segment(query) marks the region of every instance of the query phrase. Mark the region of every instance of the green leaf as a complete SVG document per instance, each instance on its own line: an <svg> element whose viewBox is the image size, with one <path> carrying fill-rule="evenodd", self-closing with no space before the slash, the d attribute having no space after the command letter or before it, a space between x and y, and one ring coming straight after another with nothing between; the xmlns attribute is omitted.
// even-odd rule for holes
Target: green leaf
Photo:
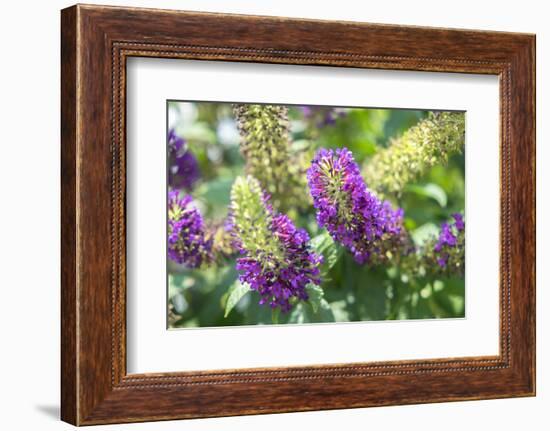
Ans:
<svg viewBox="0 0 550 431"><path fill-rule="evenodd" d="M414 193L418 195L433 199L442 207L446 207L447 203L447 195L445 191L438 185L434 183L428 183L423 185L406 185L405 191Z"/></svg>
<svg viewBox="0 0 550 431"><path fill-rule="evenodd" d="M296 140L292 142L291 147L291 151L294 153L303 151L307 150L312 146L311 141L302 139L303 140Z"/></svg>
<svg viewBox="0 0 550 431"><path fill-rule="evenodd" d="M338 260L341 254L342 250L334 241L328 232L325 230L324 232L316 236L310 240L310 245L315 252L323 256L324 260L321 268L322 276L326 275L335 264Z"/></svg>
<svg viewBox="0 0 550 431"><path fill-rule="evenodd" d="M434 299L440 307L444 309L447 317L464 317L464 280L456 280L448 279L444 282L438 280L434 282L434 291L435 289Z"/></svg>
<svg viewBox="0 0 550 431"><path fill-rule="evenodd" d="M345 322L350 321L350 317L349 313L346 308L346 300L341 300L337 301L331 303L330 306L331 312L334 317L334 321L341 322Z"/></svg>
<svg viewBox="0 0 550 431"><path fill-rule="evenodd" d="M298 303L291 311L289 316L288 323L295 324L309 323L310 321L306 311L305 304L299 303Z"/></svg>
<svg viewBox="0 0 550 431"><path fill-rule="evenodd" d="M329 233L325 230L320 234L310 239L310 246L318 253L322 253L330 246L333 241Z"/></svg>
<svg viewBox="0 0 550 431"><path fill-rule="evenodd" d="M439 232L439 229L437 225L433 223L427 223L422 225L418 228L412 231L411 235L415 245L420 246L424 244L428 240L433 237L437 236Z"/></svg>
<svg viewBox="0 0 550 431"><path fill-rule="evenodd" d="M312 308L314 313L318 313L320 310L325 309L325 310L330 308L327 301L324 298L324 292L322 288L316 285L310 283L305 287L309 297L308 301Z"/></svg>
<svg viewBox="0 0 550 431"><path fill-rule="evenodd" d="M251 290L248 284L242 283L237 279L228 289L228 296L226 304L225 309L224 317L227 317L232 309L234 308L243 296Z"/></svg>
<svg viewBox="0 0 550 431"><path fill-rule="evenodd" d="M188 140L191 141L207 142L211 144L215 144L217 140L217 136L215 132L211 128L208 123L204 122L196 122L186 127L178 128L178 132Z"/></svg>
<svg viewBox="0 0 550 431"><path fill-rule="evenodd" d="M188 304L183 294L179 293L172 297L171 301L177 314L182 315L188 307Z"/></svg>
<svg viewBox="0 0 550 431"><path fill-rule="evenodd" d="M229 205L231 188L233 183L233 178L220 178L201 184L200 186L195 192L194 196L207 202L223 206Z"/></svg>

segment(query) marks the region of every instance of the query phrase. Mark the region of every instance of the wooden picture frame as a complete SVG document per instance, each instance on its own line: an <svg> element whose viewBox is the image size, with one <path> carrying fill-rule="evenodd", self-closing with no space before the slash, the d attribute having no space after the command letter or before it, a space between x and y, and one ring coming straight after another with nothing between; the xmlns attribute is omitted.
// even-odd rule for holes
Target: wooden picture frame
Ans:
<svg viewBox="0 0 550 431"><path fill-rule="evenodd" d="M527 396L535 395L535 35L385 25L79 5L62 10L61 41L62 122L61 171L62 238L61 417L66 422L81 425L283 412ZM308 65L322 65L399 70L455 72L498 75L500 79L501 194L500 199L500 355L494 356L237 370L144 374L126 374L125 268L125 135L126 59L132 56Z"/></svg>

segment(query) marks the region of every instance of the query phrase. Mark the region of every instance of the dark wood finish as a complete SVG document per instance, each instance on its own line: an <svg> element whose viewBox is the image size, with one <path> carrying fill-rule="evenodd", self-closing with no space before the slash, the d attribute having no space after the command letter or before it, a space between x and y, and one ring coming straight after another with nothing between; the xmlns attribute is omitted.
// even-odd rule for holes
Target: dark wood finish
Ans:
<svg viewBox="0 0 550 431"><path fill-rule="evenodd" d="M534 35L230 15L78 5L62 10L62 419L76 425L373 406L534 395L535 391L535 43ZM495 74L501 77L501 208L500 355L493 357L473 357L433 360L259 369L127 375L125 365L125 66L128 56L140 56L213 60Z"/></svg>
<svg viewBox="0 0 550 431"><path fill-rule="evenodd" d="M61 153L61 248L62 261L61 274L62 289L61 294L62 331L61 344L61 415L66 421L77 423L77 347L76 312L77 308L76 291L76 215L77 211L76 182L76 130L77 118L76 113L77 85L76 63L77 59L76 44L76 8L72 8L65 11L62 15L61 40L61 71L62 75L61 96L61 138L62 142Z"/></svg>

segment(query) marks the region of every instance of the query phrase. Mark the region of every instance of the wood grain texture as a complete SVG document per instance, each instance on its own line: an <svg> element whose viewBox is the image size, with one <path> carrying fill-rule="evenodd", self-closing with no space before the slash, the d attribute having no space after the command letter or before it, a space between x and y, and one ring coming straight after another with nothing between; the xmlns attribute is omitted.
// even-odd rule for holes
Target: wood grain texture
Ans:
<svg viewBox="0 0 550 431"><path fill-rule="evenodd" d="M307 20L78 5L62 11L62 405L62 419L76 425L373 406L535 395L535 107L535 39L533 35ZM442 358L430 360L236 370L126 375L125 339L126 249L125 237L126 59L132 56L155 57L389 69L494 74L500 76L501 134L501 171L500 354L495 357Z"/></svg>
<svg viewBox="0 0 550 431"><path fill-rule="evenodd" d="M61 275L61 311L62 315L61 338L61 417L68 422L74 423L78 421L77 414L78 407L77 382L78 367L77 360L77 332L76 265L76 215L77 211L76 194L76 97L77 31L76 9L72 8L62 14L61 31L61 170L61 251L62 258Z"/></svg>

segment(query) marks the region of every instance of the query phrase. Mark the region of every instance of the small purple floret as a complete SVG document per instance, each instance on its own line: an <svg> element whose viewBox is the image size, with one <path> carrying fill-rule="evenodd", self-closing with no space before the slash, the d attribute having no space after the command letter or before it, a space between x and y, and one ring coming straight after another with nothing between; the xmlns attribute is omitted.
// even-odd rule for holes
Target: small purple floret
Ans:
<svg viewBox="0 0 550 431"><path fill-rule="evenodd" d="M460 232L464 231L465 227L463 216L459 213L452 214L453 223L442 223L439 236L434 248L437 263L441 268L445 268L453 249L457 248L459 245L458 237Z"/></svg>
<svg viewBox="0 0 550 431"><path fill-rule="evenodd" d="M169 192L168 201L168 255L170 259L179 264L184 264L190 268L198 268L209 259L212 247L212 239L206 239L204 222L199 210L192 205L192 197L188 195L180 199L178 191L173 190Z"/></svg>
<svg viewBox="0 0 550 431"><path fill-rule="evenodd" d="M458 213L456 213L452 215L452 216L455 221L455 226L459 231L463 231L465 227L465 223L462 214Z"/></svg>
<svg viewBox="0 0 550 431"><path fill-rule="evenodd" d="M190 191L199 178L201 174L197 159L188 148L186 141L182 138L176 135L174 129L170 129L168 136L169 170L169 183L172 188L183 188Z"/></svg>

